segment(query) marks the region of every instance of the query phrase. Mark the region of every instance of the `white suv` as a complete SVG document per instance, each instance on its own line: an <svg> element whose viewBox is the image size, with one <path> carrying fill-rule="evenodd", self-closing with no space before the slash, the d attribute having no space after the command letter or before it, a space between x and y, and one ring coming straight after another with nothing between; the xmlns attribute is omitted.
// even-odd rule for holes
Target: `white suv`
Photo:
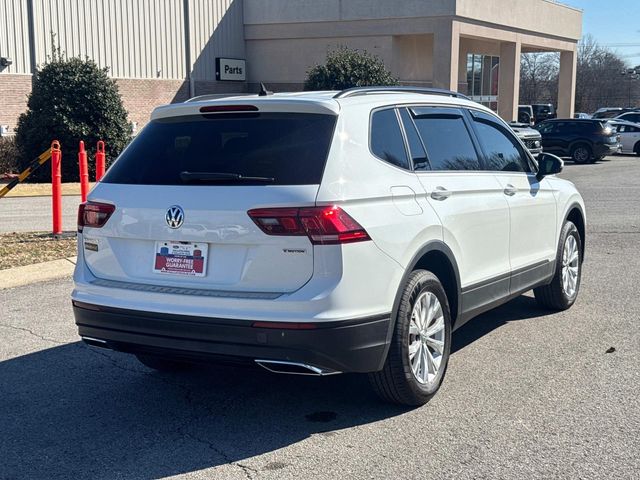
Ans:
<svg viewBox="0 0 640 480"><path fill-rule="evenodd" d="M136 354L145 365L161 370L181 367L195 361L256 363L274 372L323 375L345 372L369 373L374 389L386 400L413 405L424 404L441 386L450 353L452 331L473 317L532 289L541 305L554 309L569 309L578 295L585 237L585 207L573 184L550 175L562 170L562 160L543 153L537 163L506 123L486 108L452 92L428 89L370 87L334 92L314 92L200 99L155 109L150 122L116 161L79 210L79 255L74 277L73 305L80 336L89 344Z"/></svg>

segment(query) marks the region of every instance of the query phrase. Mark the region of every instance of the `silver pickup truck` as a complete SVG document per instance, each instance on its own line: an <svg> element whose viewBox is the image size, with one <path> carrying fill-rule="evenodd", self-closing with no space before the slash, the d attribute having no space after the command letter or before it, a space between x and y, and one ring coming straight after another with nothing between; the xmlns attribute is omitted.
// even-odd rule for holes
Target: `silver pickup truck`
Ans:
<svg viewBox="0 0 640 480"><path fill-rule="evenodd" d="M532 128L527 124L514 122L510 122L510 126L516 134L523 142L529 151L536 157L543 151L541 134L536 130Z"/></svg>

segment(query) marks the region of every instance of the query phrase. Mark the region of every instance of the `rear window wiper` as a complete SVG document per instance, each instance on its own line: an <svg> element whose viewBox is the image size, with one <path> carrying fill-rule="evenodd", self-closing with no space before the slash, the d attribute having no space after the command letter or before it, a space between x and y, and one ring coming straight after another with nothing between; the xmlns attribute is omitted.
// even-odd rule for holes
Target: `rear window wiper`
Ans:
<svg viewBox="0 0 640 480"><path fill-rule="evenodd" d="M186 183L193 182L208 182L212 183L235 182L249 182L272 183L276 180L272 177L250 176L245 176L235 173L211 172L196 172L182 171L180 175L181 180Z"/></svg>

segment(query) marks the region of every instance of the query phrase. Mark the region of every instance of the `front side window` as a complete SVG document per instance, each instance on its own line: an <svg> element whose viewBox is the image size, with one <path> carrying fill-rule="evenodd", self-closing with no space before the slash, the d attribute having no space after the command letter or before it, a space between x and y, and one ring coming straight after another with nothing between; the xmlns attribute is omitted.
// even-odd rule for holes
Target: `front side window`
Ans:
<svg viewBox="0 0 640 480"><path fill-rule="evenodd" d="M480 161L461 111L452 108L426 107L412 108L415 124L425 147L427 156L432 170L481 170Z"/></svg>
<svg viewBox="0 0 640 480"><path fill-rule="evenodd" d="M523 172L530 172L531 170L526 154L514 136L488 115L480 112L473 112L474 124L478 138L485 155L486 170L494 171Z"/></svg>
<svg viewBox="0 0 640 480"><path fill-rule="evenodd" d="M558 133L563 134L580 133L580 126L575 123L565 122L559 122L555 124L555 131Z"/></svg>
<svg viewBox="0 0 640 480"><path fill-rule="evenodd" d="M381 159L398 167L405 169L410 169L409 163L402 134L395 109L387 109L374 112L372 116L371 127L371 149L372 153Z"/></svg>
<svg viewBox="0 0 640 480"><path fill-rule="evenodd" d="M541 133L547 134L552 132L554 128L554 124L550 122L548 123L543 123L536 126L537 130Z"/></svg>

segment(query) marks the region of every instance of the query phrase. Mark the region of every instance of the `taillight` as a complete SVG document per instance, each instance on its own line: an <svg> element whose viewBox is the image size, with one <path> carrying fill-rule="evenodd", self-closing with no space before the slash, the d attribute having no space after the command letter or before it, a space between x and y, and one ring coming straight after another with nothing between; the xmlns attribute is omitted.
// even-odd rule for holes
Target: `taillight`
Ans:
<svg viewBox="0 0 640 480"><path fill-rule="evenodd" d="M313 244L342 244L370 240L369 236L363 227L338 206L328 206L324 207L286 208L270 208L249 210L248 214L260 229L265 233L269 235L300 236L307 235Z"/></svg>
<svg viewBox="0 0 640 480"><path fill-rule="evenodd" d="M78 222L78 232L82 232L84 227L101 228L108 220L115 210L115 205L88 201L90 202L79 204L77 224Z"/></svg>

